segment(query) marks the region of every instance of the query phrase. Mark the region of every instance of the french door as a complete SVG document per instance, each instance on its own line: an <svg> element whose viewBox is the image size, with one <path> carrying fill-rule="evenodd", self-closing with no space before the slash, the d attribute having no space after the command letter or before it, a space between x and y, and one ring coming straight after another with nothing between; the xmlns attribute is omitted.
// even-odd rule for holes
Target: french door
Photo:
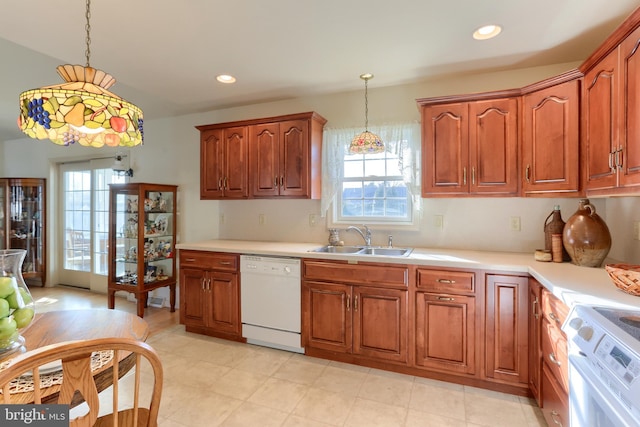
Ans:
<svg viewBox="0 0 640 427"><path fill-rule="evenodd" d="M109 183L124 183L129 178L116 174L111 168L113 158L66 163L59 165L60 178L59 199L61 225L59 229L58 243L59 283L95 290L106 289L107 285L108 259Z"/></svg>

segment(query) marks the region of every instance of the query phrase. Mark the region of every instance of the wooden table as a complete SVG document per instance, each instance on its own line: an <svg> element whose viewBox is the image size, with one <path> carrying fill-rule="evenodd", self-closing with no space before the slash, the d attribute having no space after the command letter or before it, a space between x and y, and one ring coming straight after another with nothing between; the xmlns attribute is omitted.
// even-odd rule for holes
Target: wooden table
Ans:
<svg viewBox="0 0 640 427"><path fill-rule="evenodd" d="M48 345L68 341L113 337L132 338L145 341L149 334L149 327L146 321L134 314L118 310L106 309L88 309L86 310L65 310L37 313L32 323L22 334L25 339L25 351L33 350ZM94 376L99 392L108 387L112 382L111 367L96 372ZM125 356L120 359L120 376L124 375L133 365L134 360ZM43 396L43 403L55 402L60 386L49 386L46 400ZM19 403L28 403L32 402L31 392L12 395L12 402ZM21 353L15 352L0 360L1 363Z"/></svg>

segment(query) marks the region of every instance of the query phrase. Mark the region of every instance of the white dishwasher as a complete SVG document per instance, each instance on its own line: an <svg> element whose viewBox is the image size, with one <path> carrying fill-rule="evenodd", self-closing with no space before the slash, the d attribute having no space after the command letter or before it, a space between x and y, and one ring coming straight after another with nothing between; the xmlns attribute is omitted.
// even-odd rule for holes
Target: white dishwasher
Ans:
<svg viewBox="0 0 640 427"><path fill-rule="evenodd" d="M301 343L301 268L299 259L248 255L240 255L241 311L242 335L249 343L301 353L305 353Z"/></svg>

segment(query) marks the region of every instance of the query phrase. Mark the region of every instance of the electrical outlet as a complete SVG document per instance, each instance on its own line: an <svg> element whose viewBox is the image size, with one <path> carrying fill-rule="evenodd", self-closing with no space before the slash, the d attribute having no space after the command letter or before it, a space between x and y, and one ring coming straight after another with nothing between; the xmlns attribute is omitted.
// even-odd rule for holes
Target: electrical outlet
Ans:
<svg viewBox="0 0 640 427"><path fill-rule="evenodd" d="M513 231L521 231L521 220L519 216L512 216L510 219L510 229Z"/></svg>
<svg viewBox="0 0 640 427"><path fill-rule="evenodd" d="M266 223L266 218L265 214L261 213L260 212L258 219L259 226L260 225L265 225Z"/></svg>
<svg viewBox="0 0 640 427"><path fill-rule="evenodd" d="M443 221L444 223L443 215L434 215L433 220L433 222L434 228L442 230L443 228Z"/></svg>
<svg viewBox="0 0 640 427"><path fill-rule="evenodd" d="M636 240L640 240L640 221L635 221L633 224L633 238Z"/></svg>
<svg viewBox="0 0 640 427"><path fill-rule="evenodd" d="M314 214L309 214L309 226L314 227L316 224L317 223L316 219L316 215Z"/></svg>

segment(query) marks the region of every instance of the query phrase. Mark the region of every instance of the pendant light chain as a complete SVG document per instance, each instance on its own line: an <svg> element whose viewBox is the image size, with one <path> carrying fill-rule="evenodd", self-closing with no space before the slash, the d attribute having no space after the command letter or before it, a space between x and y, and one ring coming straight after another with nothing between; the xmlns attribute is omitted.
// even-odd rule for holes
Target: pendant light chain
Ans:
<svg viewBox="0 0 640 427"><path fill-rule="evenodd" d="M86 19L86 23L85 27L86 33L86 48L85 52L86 60L86 67L90 67L90 56L91 52L90 47L91 40L90 33L91 30L90 21L91 14L90 9L91 0L87 0L86 5L86 11L85 15Z"/></svg>
<svg viewBox="0 0 640 427"><path fill-rule="evenodd" d="M365 83L365 131L368 131L368 78L366 78L364 79Z"/></svg>

